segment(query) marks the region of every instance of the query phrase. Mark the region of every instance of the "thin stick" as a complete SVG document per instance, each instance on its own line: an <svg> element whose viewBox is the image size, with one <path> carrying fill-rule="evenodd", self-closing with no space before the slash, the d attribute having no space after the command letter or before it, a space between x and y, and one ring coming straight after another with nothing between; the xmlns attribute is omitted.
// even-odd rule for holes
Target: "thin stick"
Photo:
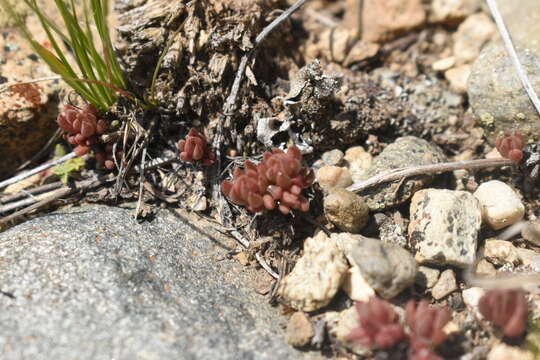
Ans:
<svg viewBox="0 0 540 360"><path fill-rule="evenodd" d="M352 184L346 189L352 192L359 192L380 184L402 179L413 176L431 174L452 171L460 169L479 169L484 168L509 166L514 164L511 160L505 159L481 159L477 160L471 160L433 164L396 169L376 175L362 182Z"/></svg>
<svg viewBox="0 0 540 360"><path fill-rule="evenodd" d="M264 28L260 34L256 37L255 44L255 48L278 26L295 12L309 0L299 0L288 9L285 11L268 25Z"/></svg>
<svg viewBox="0 0 540 360"><path fill-rule="evenodd" d="M496 0L487 0L487 4L494 19L507 51L511 59L524 88L537 111L540 115L540 101L522 65L516 52L509 33L497 6Z"/></svg>
<svg viewBox="0 0 540 360"><path fill-rule="evenodd" d="M27 190L25 189L18 192L14 194L3 197L0 197L0 203L6 204L29 196L35 195L53 190L59 188L64 184L60 181L58 181L53 183L41 185Z"/></svg>
<svg viewBox="0 0 540 360"><path fill-rule="evenodd" d="M65 162L77 156L73 151L59 159L49 161L33 169L13 177L2 182L0 182L0 189L12 184L16 183L27 178L40 172L48 169L54 166Z"/></svg>
<svg viewBox="0 0 540 360"><path fill-rule="evenodd" d="M87 179L76 182L74 187L64 187L60 189L56 190L50 195L42 200L32 205L22 209L10 215L0 219L0 225L16 219L22 216L27 214L32 211L42 207L56 200L73 193L78 191L91 189L104 183L109 181L113 181L114 177L108 175L100 177L91 179Z"/></svg>
<svg viewBox="0 0 540 360"><path fill-rule="evenodd" d="M279 280L280 276L274 271L273 270L260 255L259 253L256 253L255 256L260 265L274 278Z"/></svg>

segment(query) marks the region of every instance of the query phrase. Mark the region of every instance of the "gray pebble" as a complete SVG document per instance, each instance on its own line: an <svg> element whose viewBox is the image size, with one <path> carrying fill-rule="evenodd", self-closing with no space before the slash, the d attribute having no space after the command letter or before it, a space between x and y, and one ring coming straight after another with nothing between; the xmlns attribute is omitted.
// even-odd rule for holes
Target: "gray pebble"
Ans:
<svg viewBox="0 0 540 360"><path fill-rule="evenodd" d="M540 246L540 219L536 219L538 220L530 221L526 222L523 228L522 227L521 235L524 239L533 244L537 246Z"/></svg>
<svg viewBox="0 0 540 360"><path fill-rule="evenodd" d="M355 264L359 267L362 274L367 283L382 297L388 299L392 298L408 287L414 282L417 271L417 266L415 261L411 254L406 250L394 244L386 244L376 239L365 238L360 241L350 241L350 256Z"/></svg>

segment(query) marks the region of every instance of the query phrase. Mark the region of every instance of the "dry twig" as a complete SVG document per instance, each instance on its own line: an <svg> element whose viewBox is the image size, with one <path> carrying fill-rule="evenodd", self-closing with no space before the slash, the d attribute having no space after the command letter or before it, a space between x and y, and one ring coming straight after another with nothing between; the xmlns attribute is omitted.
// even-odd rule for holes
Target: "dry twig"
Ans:
<svg viewBox="0 0 540 360"><path fill-rule="evenodd" d="M493 167L511 166L514 163L510 160L500 158L502 159L484 159L461 161L441 163L395 169L374 176L362 182L352 184L346 189L352 192L360 192L369 188L385 183L409 177L421 175L433 174L463 169L477 169Z"/></svg>
<svg viewBox="0 0 540 360"><path fill-rule="evenodd" d="M33 169L13 177L4 181L0 182L0 189L12 184L16 183L27 178L40 172L48 169L52 167L65 162L71 159L76 157L76 153L72 152L59 159L49 161Z"/></svg>

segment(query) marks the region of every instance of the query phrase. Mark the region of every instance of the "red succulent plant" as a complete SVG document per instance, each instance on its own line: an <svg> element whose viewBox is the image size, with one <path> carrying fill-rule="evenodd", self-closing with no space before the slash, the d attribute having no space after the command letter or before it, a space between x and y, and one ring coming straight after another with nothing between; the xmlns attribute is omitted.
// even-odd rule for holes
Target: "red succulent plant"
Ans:
<svg viewBox="0 0 540 360"><path fill-rule="evenodd" d="M383 349L390 348L396 345L405 338L405 333L399 321L399 317L390 303L386 301L373 296L366 302L356 302L356 308L358 315L358 320L359 326L352 330L348 338L349 341L357 342L366 347Z"/></svg>
<svg viewBox="0 0 540 360"><path fill-rule="evenodd" d="M286 153L279 149L274 148L271 153L267 152L263 154L263 161L256 165L250 161L246 161L244 170L235 168L232 181L224 181L221 187L224 194L234 203L244 206L250 211L258 212L264 209L272 210L278 207L283 214L287 214L293 209L307 212L309 208L309 201L301 195L302 188L312 185L314 178L313 170L302 166L302 154L296 146L291 146Z"/></svg>
<svg viewBox="0 0 540 360"><path fill-rule="evenodd" d="M517 129L512 133L506 132L503 136L496 139L496 147L501 156L508 159L518 163L523 159L523 149L526 143L526 139Z"/></svg>
<svg viewBox="0 0 540 360"><path fill-rule="evenodd" d="M446 324L451 320L451 312L446 308L431 307L425 299L416 304L415 300L410 300L406 306L406 323L410 329L411 359L417 360L428 359L439 359L439 357L433 353L433 349L445 341L447 336L443 329Z"/></svg>
<svg viewBox="0 0 540 360"><path fill-rule="evenodd" d="M528 306L524 291L520 289L508 289L504 290L490 290L479 300L479 310L482 315L502 330L504 335L510 337L518 337L522 335L526 328L527 315L528 311Z"/></svg>
<svg viewBox="0 0 540 360"><path fill-rule="evenodd" d="M58 125L66 134L66 139L70 144L75 145L74 152L79 156L87 154L91 149L95 151L97 160L105 165L109 170L114 168L114 162L112 162L112 147L104 147L99 140L99 136L104 134L108 130L108 126L105 120L99 118L98 110L92 105L88 104L82 108L78 108L72 105L65 105L63 111L58 115L57 120Z"/></svg>
<svg viewBox="0 0 540 360"><path fill-rule="evenodd" d="M200 132L193 128L192 128L185 139L178 142L177 147L180 152L180 156L181 160L188 162L195 162L200 161L203 166L210 166L214 164L216 158L216 154L208 149L208 143L206 137Z"/></svg>

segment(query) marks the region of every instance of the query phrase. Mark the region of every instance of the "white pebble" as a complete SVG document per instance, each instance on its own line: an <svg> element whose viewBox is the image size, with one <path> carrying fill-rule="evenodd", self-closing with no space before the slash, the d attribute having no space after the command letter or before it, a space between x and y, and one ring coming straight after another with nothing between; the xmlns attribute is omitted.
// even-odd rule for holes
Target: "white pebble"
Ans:
<svg viewBox="0 0 540 360"><path fill-rule="evenodd" d="M486 223L494 230L498 230L513 224L523 219L525 211L524 205L516 192L508 185L498 180L491 180L480 185L474 194L480 203L482 210L482 220Z"/></svg>

